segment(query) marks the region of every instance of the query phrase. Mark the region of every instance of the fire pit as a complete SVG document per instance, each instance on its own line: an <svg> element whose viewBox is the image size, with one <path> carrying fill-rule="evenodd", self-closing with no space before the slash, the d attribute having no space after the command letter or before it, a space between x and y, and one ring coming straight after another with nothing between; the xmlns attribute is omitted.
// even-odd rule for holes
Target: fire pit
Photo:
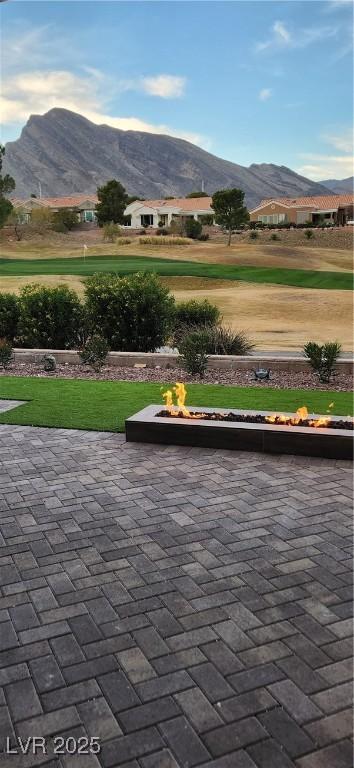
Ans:
<svg viewBox="0 0 354 768"><path fill-rule="evenodd" d="M351 459L353 454L353 420L349 417L345 419L333 416L320 416L309 414L305 405L294 414L278 414L266 411L236 410L229 412L219 408L195 408L191 411L185 406L186 392L184 385L179 383L172 389L164 393L165 406L151 405L126 420L126 441L184 445L241 450L306 455L342 459ZM173 401L173 392L176 396L176 406Z"/></svg>

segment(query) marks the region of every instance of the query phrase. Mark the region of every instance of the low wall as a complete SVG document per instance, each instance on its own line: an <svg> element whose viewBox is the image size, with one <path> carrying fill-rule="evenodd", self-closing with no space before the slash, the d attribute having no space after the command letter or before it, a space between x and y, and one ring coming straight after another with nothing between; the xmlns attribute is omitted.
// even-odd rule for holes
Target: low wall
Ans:
<svg viewBox="0 0 354 768"><path fill-rule="evenodd" d="M308 370L309 366L306 360L299 355L277 357L266 354L262 357L261 352L250 356L214 355L209 356L208 367L214 369L235 370L239 369L250 370L260 367L267 367L274 371L286 371L295 372ZM157 367L164 368L178 366L178 355L170 354L123 352L109 352L107 359L107 365L114 367L134 367L134 365L145 365L149 367ZM14 353L15 361L19 363L39 363L44 354L53 354L58 364L77 364L81 362L78 352L74 350L17 349L16 349ZM340 359L337 364L337 372L349 374L353 371L353 360L347 359Z"/></svg>

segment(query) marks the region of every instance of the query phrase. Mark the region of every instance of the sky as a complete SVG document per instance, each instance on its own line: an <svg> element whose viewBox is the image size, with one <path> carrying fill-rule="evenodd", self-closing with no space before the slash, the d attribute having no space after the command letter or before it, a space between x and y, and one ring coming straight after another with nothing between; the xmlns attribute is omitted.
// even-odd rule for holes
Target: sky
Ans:
<svg viewBox="0 0 354 768"><path fill-rule="evenodd" d="M3 0L0 6L2 35L0 112L2 117L1 142L17 139L30 114L43 114L53 107L62 107L78 112L98 124L106 123L115 127L168 134L186 139L222 158L247 166L253 163L273 163L287 166L312 179L343 178L352 175L353 59L353 6L350 0L280 0L213 0L145 1L36 0Z"/></svg>

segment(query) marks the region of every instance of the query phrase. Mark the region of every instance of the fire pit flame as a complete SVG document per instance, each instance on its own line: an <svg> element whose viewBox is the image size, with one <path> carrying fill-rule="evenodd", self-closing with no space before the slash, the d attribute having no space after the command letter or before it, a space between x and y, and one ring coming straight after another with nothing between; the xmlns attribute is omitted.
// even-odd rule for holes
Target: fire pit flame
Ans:
<svg viewBox="0 0 354 768"><path fill-rule="evenodd" d="M180 417L181 415L185 418L196 419L205 417L204 413L195 414L190 412L188 408L186 407L185 402L187 395L187 391L185 385L180 382L176 382L176 385L170 390L165 391L162 396L165 401L166 409L168 410L170 417ZM176 398L176 407L174 404L174 393Z"/></svg>
<svg viewBox="0 0 354 768"><path fill-rule="evenodd" d="M202 419L204 418L222 420L223 419L229 420L233 415L232 413L228 414L208 414L201 412L190 411L185 404L187 393L185 385L180 382L176 382L175 386L163 393L162 396L165 401L166 411L164 415L175 417L190 419ZM308 410L306 406L301 406L292 417L281 413L276 413L262 417L264 423L292 426L304 426L318 428L331 426L332 422L330 416L321 416L316 419L311 419ZM330 403L327 413L334 407L334 403ZM176 405L174 402L175 397Z"/></svg>

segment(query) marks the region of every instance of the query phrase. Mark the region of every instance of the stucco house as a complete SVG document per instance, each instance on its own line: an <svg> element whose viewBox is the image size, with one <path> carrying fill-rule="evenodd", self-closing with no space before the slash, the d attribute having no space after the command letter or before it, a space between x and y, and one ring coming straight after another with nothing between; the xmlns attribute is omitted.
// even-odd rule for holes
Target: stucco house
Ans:
<svg viewBox="0 0 354 768"><path fill-rule="evenodd" d="M137 200L129 204L124 212L127 219L126 225L132 228L151 227L157 228L159 224L168 227L173 219L184 218L193 218L197 220L206 215L213 215L213 210L211 207L212 197L202 197L200 198L177 198L166 200L162 199L158 200Z"/></svg>
<svg viewBox="0 0 354 768"><path fill-rule="evenodd" d="M91 194L80 194L72 196L49 198L35 198L31 197L27 199L12 198L11 201L15 209L19 211L20 217L23 223L30 222L32 211L39 208L50 208L54 213L63 208L67 208L76 212L78 217L78 221L82 223L92 223L96 222L95 208L98 201L97 195Z"/></svg>
<svg viewBox="0 0 354 768"><path fill-rule="evenodd" d="M257 207L250 211L250 220L254 222L260 222L264 224L279 224L283 223L302 224L309 221L315 224L322 221L326 221L339 225L345 225L347 221L353 218L353 204L354 198L353 194L345 194L343 195L332 195L292 198L280 198L263 200Z"/></svg>

